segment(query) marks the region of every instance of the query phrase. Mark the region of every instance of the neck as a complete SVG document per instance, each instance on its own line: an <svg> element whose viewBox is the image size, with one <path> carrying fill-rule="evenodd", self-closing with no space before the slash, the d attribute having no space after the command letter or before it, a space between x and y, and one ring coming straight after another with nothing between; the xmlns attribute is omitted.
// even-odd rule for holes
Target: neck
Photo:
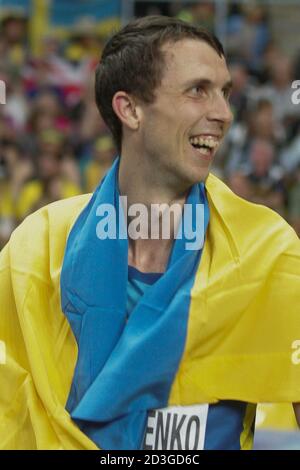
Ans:
<svg viewBox="0 0 300 470"><path fill-rule="evenodd" d="M149 207L153 204L170 204L184 202L189 191L190 187L177 180L169 174L164 173L164 169L153 165L150 158L145 157L140 154L138 155L131 154L127 156L124 150L120 160L118 180L120 193L127 196L128 200L128 204L140 203Z"/></svg>
<svg viewBox="0 0 300 470"><path fill-rule="evenodd" d="M147 159L135 158L132 153L127 156L125 152L122 152L119 169L119 186L120 196L127 196L127 206L128 210L133 204L143 204L147 212L147 221L146 226L142 230L146 239L140 239L134 240L128 232L129 245L128 260L129 264L144 272L161 272L165 271L176 232L181 216L183 207L188 193L189 187L184 191L177 191L169 184L162 181L162 174L149 166ZM176 215L169 217L170 225L169 236L165 237L161 229L162 225L163 214L167 217L167 211L171 206L176 208ZM156 213L154 204L159 205L162 210L157 218L152 217ZM128 227L132 221L139 213L133 217L128 216ZM156 231L157 235L155 239L151 235L151 229ZM153 219L159 223L159 228L155 227L155 223ZM164 209L161 204L165 204Z"/></svg>

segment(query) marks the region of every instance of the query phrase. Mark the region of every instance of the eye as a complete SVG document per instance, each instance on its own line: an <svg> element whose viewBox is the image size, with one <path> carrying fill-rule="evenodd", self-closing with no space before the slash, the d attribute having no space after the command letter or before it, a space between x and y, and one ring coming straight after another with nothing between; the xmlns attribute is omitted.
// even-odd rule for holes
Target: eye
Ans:
<svg viewBox="0 0 300 470"><path fill-rule="evenodd" d="M225 89L223 89L222 92L225 99L229 100L231 93L231 89L227 88Z"/></svg>
<svg viewBox="0 0 300 470"><path fill-rule="evenodd" d="M200 96L204 95L205 91L203 86L199 85L195 85L197 86L193 86L190 90L191 95L196 96Z"/></svg>

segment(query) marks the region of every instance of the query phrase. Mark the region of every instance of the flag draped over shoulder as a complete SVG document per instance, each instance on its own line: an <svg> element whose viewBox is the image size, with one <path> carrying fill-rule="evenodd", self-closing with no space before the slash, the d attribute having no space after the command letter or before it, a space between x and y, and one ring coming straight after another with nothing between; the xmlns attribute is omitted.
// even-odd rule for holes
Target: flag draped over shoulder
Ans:
<svg viewBox="0 0 300 470"><path fill-rule="evenodd" d="M300 364L294 360L296 341L300 339L300 241L290 226L279 216L267 208L249 203L235 195L215 176L209 175L206 186L210 210L210 221L201 261L192 290L185 348L169 397L169 405L188 405L196 403L213 403L221 399L229 399L253 402L300 402ZM90 199L90 194L58 202L45 207L27 218L13 234L9 243L0 253L0 343L2 347L0 366L0 449L96 449L95 445L74 423L65 408L71 385L78 355L77 344L67 320L61 311L60 276L68 235L75 221Z"/></svg>

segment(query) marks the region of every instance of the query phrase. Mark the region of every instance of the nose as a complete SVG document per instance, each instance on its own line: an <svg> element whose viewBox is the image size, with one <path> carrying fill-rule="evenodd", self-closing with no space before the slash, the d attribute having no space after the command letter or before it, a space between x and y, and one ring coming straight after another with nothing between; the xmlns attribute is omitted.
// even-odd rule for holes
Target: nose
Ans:
<svg viewBox="0 0 300 470"><path fill-rule="evenodd" d="M229 101L222 95L224 94L220 92L215 94L212 98L210 107L207 115L207 119L209 120L222 122L224 124L228 126L232 123L233 118L233 114L230 107Z"/></svg>

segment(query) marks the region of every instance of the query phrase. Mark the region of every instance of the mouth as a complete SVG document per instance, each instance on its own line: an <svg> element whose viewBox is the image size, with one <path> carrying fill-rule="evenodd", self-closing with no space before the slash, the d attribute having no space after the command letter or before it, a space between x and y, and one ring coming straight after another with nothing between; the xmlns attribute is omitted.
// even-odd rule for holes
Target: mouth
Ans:
<svg viewBox="0 0 300 470"><path fill-rule="evenodd" d="M199 135L197 136L193 136L189 138L189 142L194 149L196 150L197 154L198 154L206 159L211 159L216 152L220 144L220 137L218 137L211 135Z"/></svg>

